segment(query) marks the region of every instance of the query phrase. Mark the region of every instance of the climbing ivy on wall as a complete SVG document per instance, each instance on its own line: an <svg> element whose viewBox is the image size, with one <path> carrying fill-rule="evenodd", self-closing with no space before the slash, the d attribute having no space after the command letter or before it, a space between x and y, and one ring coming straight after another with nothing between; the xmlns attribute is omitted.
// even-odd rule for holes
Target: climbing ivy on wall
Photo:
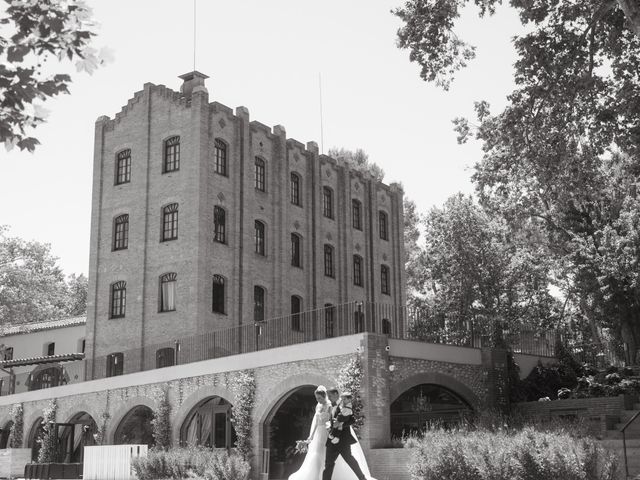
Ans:
<svg viewBox="0 0 640 480"><path fill-rule="evenodd" d="M361 392L363 375L363 369L360 357L356 355L352 357L344 367L340 370L338 378L338 387L341 392L351 392L353 399L353 404L354 420L353 429L358 436L361 428L364 424L363 404Z"/></svg>
<svg viewBox="0 0 640 480"><path fill-rule="evenodd" d="M40 448L38 456L38 463L51 463L56 461L56 435L55 428L57 405L56 400L52 399L44 410L42 423L43 425L43 435L38 441Z"/></svg>
<svg viewBox="0 0 640 480"><path fill-rule="evenodd" d="M233 382L236 395L236 401L232 407L232 422L234 426L237 438L235 444L237 451L243 458L247 459L251 452L252 413L255 401L255 379L252 371L243 371L238 373Z"/></svg>
<svg viewBox="0 0 640 480"><path fill-rule="evenodd" d="M96 433L95 438L97 445L103 445L105 441L106 432L108 421L110 417L109 413L105 411L101 416L101 422Z"/></svg>
<svg viewBox="0 0 640 480"><path fill-rule="evenodd" d="M156 447L167 450L171 444L171 425L170 421L171 407L168 396L168 390L165 390L156 407L153 418L151 422L152 426L152 432Z"/></svg>
<svg viewBox="0 0 640 480"><path fill-rule="evenodd" d="M16 404L12 406L10 414L11 416L12 424L10 428L10 432L8 442L8 448L22 448L23 442L24 421L23 414L23 404Z"/></svg>

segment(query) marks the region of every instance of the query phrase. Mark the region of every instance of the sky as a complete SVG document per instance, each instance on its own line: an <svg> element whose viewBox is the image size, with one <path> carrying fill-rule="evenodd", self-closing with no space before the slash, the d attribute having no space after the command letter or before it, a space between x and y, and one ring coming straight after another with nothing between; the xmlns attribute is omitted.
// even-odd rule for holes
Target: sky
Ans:
<svg viewBox="0 0 640 480"><path fill-rule="evenodd" d="M487 100L495 113L503 107L513 87L514 50L511 39L522 29L514 9L500 7L493 18L478 19L476 6L467 7L455 28L459 36L477 47L477 58L456 79L448 92L420 79L418 65L409 62L409 52L396 47L396 32L402 22L391 13L403 0L325 0L319 3L305 0L196 0L196 69L210 76L206 83L210 98L231 107L246 106L252 119L270 126L283 125L289 138L322 143L325 153L330 147L361 148L385 171L385 182L402 182L406 196L414 200L422 214L459 191L472 193L471 170L482 154L479 142L458 145L451 120L457 117L473 117L473 101ZM34 153L0 150L0 225L9 225L10 234L50 244L65 273L88 273L94 124L99 115L114 116L145 83L163 84L178 91L181 81L177 77L194 69L194 16L192 0L89 0L97 26L93 46L110 48L113 60L92 74L76 73L72 65L48 64L73 73L70 93L43 104L50 111L48 122L38 127L34 134L41 142ZM323 138L321 142L319 75L322 79Z"/></svg>

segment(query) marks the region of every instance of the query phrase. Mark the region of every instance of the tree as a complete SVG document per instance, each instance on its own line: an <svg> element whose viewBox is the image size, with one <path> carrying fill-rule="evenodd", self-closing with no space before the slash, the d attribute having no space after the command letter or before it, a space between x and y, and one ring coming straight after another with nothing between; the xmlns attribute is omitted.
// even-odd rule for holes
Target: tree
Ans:
<svg viewBox="0 0 640 480"><path fill-rule="evenodd" d="M587 0L510 0L528 31L514 40L518 58L515 67L516 90L510 94L508 106L500 113L491 116L487 102L476 103L478 122L475 127L463 118L454 121L461 142L473 136L483 143L484 156L475 166L474 180L480 201L489 213L503 217L514 234L526 230L533 233L539 245L548 251L555 263L554 274L567 300L589 324L592 338L598 342L603 335L612 335L627 347L633 361L640 348L640 293L637 278L640 257L637 189L640 179L640 5L634 0L605 1ZM395 12L406 22L399 32L399 46L411 49L411 59L422 63L422 77L448 88L454 72L473 56L473 50L453 34L454 22L466 0L414 0ZM491 13L498 2L491 0L477 0L481 14Z"/></svg>
<svg viewBox="0 0 640 480"><path fill-rule="evenodd" d="M423 275L418 282L429 307L431 314L412 326L413 334L419 337L426 335L446 336L458 339L463 338L474 329L478 333L491 334L497 326L514 330L548 328L556 323L558 314L557 301L549 294L550 268L544 251L530 248L526 236L513 237L504 221L490 216L468 196L457 194L448 199L441 208L433 208L427 215L425 221L425 251L422 257Z"/></svg>
<svg viewBox="0 0 640 480"><path fill-rule="evenodd" d="M353 151L343 148L332 147L328 152L329 156L347 163L352 169L372 175L375 180L382 182L385 175L383 170L376 164L372 162L369 162L369 156L364 150L360 149Z"/></svg>
<svg viewBox="0 0 640 480"><path fill-rule="evenodd" d="M14 146L33 152L39 141L26 132L45 120L47 113L42 107L42 102L61 93L69 93L70 75L62 73L45 74L42 65L54 56L58 61L75 60L77 70L91 72L106 60L108 53L104 48L100 55L90 46L94 27L89 9L82 0L5 0L7 7L4 15L0 17L0 139L10 151Z"/></svg>
<svg viewBox="0 0 640 480"><path fill-rule="evenodd" d="M83 275L77 276L71 275L70 284L66 284L64 275L55 258L51 253L49 245L33 241L27 242L20 238L7 236L7 227L0 226L0 325L29 323L49 320L71 315L76 316L86 313L87 280Z"/></svg>

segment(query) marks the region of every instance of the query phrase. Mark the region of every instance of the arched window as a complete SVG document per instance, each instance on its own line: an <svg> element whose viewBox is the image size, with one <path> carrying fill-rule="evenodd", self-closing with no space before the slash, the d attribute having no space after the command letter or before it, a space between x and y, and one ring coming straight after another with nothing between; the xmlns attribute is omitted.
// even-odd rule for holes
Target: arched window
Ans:
<svg viewBox="0 0 640 480"><path fill-rule="evenodd" d="M291 195L291 203L298 206L301 206L300 178L298 174L292 172L290 177Z"/></svg>
<svg viewBox="0 0 640 480"><path fill-rule="evenodd" d="M379 234L380 238L384 240L388 240L388 227L387 214L383 211L379 211Z"/></svg>
<svg viewBox="0 0 640 480"><path fill-rule="evenodd" d="M124 370L124 360L123 353L120 352L116 353L112 353L107 356L106 375L108 377L118 376L123 374Z"/></svg>
<svg viewBox="0 0 640 480"><path fill-rule="evenodd" d="M302 267L301 254L301 237L295 233L291 233L291 265L295 267Z"/></svg>
<svg viewBox="0 0 640 480"><path fill-rule="evenodd" d="M255 220L255 234L254 238L255 242L255 252L260 255L265 255L265 225L261 221Z"/></svg>
<svg viewBox="0 0 640 480"><path fill-rule="evenodd" d="M363 286L363 280L362 261L362 257L358 255L353 255L353 281L354 285L359 286Z"/></svg>
<svg viewBox="0 0 640 480"><path fill-rule="evenodd" d="M141 444L151 446L155 444L153 433L152 421L154 417L153 411L148 407L144 405L138 405L130 410L121 421L114 434L114 445L133 444Z"/></svg>
<svg viewBox="0 0 640 480"><path fill-rule="evenodd" d="M391 324L390 320L386 319L382 319L382 334L385 335L390 335L391 333Z"/></svg>
<svg viewBox="0 0 640 480"><path fill-rule="evenodd" d="M356 199L352 199L352 227L358 230L362 230L362 206L360 201Z"/></svg>
<svg viewBox="0 0 640 480"><path fill-rule="evenodd" d="M323 215L327 218L334 219L333 210L333 192L330 188L325 186L323 189Z"/></svg>
<svg viewBox="0 0 640 480"><path fill-rule="evenodd" d="M300 314L302 310L302 298L298 296L294 295L291 298L291 326L292 330L298 331L302 331L301 320L301 316Z"/></svg>
<svg viewBox="0 0 640 480"><path fill-rule="evenodd" d="M162 368L175 365L175 349L170 347L162 348L156 351L156 368Z"/></svg>
<svg viewBox="0 0 640 480"><path fill-rule="evenodd" d="M254 286L254 321L259 322L264 321L265 317L265 288L258 286Z"/></svg>
<svg viewBox="0 0 640 480"><path fill-rule="evenodd" d="M114 220L113 249L114 250L122 250L128 248L129 228L129 214L123 214L118 216Z"/></svg>
<svg viewBox="0 0 640 480"><path fill-rule="evenodd" d="M111 284L110 318L121 318L125 316L126 310L126 281L119 281Z"/></svg>
<svg viewBox="0 0 640 480"><path fill-rule="evenodd" d="M185 445L206 447L207 448L224 448L228 449L232 447L237 439L231 418L232 418L231 404L224 399L216 396L205 399L190 412L182 426L180 432L180 437L181 443Z"/></svg>
<svg viewBox="0 0 640 480"><path fill-rule="evenodd" d="M440 426L449 426L459 423L473 411L467 402L454 392L442 386L431 384L421 384L410 389L405 392L391 404L391 430L392 436L400 438L409 435L422 433L431 423Z"/></svg>
<svg viewBox="0 0 640 480"><path fill-rule="evenodd" d="M215 173L225 176L227 176L227 147L225 142L220 139L215 139L214 145L215 167Z"/></svg>
<svg viewBox="0 0 640 480"><path fill-rule="evenodd" d="M164 154L163 173L167 173L179 170L180 164L180 136L175 136L168 139L164 142Z"/></svg>
<svg viewBox="0 0 640 480"><path fill-rule="evenodd" d="M383 294L390 295L390 282L389 267L385 265L381 265L381 293Z"/></svg>
<svg viewBox="0 0 640 480"><path fill-rule="evenodd" d="M221 243L226 243L226 214L224 209L219 206L214 206L214 241Z"/></svg>
<svg viewBox="0 0 640 480"><path fill-rule="evenodd" d="M266 190L266 168L265 161L259 157L255 157L255 188L260 191L265 192Z"/></svg>
<svg viewBox="0 0 640 480"><path fill-rule="evenodd" d="M335 333L335 315L336 307L329 303L324 304L325 324L325 335L327 338L334 337Z"/></svg>
<svg viewBox="0 0 640 480"><path fill-rule="evenodd" d="M212 288L212 311L218 313L225 314L225 279L221 275L213 275Z"/></svg>
<svg viewBox="0 0 640 480"><path fill-rule="evenodd" d="M116 156L116 165L115 180L115 184L118 185L130 182L131 176L131 149L126 149L119 152Z"/></svg>
<svg viewBox="0 0 640 480"><path fill-rule="evenodd" d="M35 371L30 375L27 381L29 391L44 389L54 387L65 384L68 380L65 376L63 369L60 365L55 365Z"/></svg>
<svg viewBox="0 0 640 480"><path fill-rule="evenodd" d="M160 292L159 311L163 312L176 311L176 297L177 273L165 273L160 278Z"/></svg>
<svg viewBox="0 0 640 480"><path fill-rule="evenodd" d="M168 205L163 208L163 218L162 241L167 241L174 240L178 238L178 203L173 203Z"/></svg>
<svg viewBox="0 0 640 480"><path fill-rule="evenodd" d="M332 277L332 279L335 275L334 268L334 247L328 244L324 244L324 270L325 276Z"/></svg>

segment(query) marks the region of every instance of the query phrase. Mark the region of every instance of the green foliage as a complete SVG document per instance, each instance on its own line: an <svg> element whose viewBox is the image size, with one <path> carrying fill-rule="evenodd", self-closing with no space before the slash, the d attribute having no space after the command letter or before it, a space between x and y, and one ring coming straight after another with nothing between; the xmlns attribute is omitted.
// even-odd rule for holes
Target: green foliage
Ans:
<svg viewBox="0 0 640 480"><path fill-rule="evenodd" d="M0 295L0 325L13 325L44 321L69 316L85 315L86 311L87 286L87 277L71 275L67 283L56 258L51 253L50 245L34 241L28 242L20 238L7 236L7 227L0 226Z"/></svg>
<svg viewBox="0 0 640 480"><path fill-rule="evenodd" d="M43 63L50 59L62 62L75 60L76 69L90 73L104 62L90 46L95 26L90 19L91 11L82 0L49 0L45 2L33 0L5 0L6 8L0 18L0 27L4 27L5 31L0 30L0 138L8 150L16 146L23 150L33 151L39 142L36 138L29 136L26 132L44 121L48 112L41 107L42 102L61 93L69 93L68 89L71 79L67 73L50 74L44 73Z"/></svg>
<svg viewBox="0 0 640 480"><path fill-rule="evenodd" d="M9 448L22 448L23 444L24 420L23 404L16 404L12 406L10 415L12 422L9 435L8 444Z"/></svg>
<svg viewBox="0 0 640 480"><path fill-rule="evenodd" d="M468 196L457 194L448 199L442 208L433 208L425 218L425 250L423 258L423 277L418 283L429 307L429 312L421 317L419 322L411 326L412 336L419 338L434 336L460 340L472 333L489 335L506 327L514 331L523 326L533 329L546 329L555 322L559 306L548 290L551 266L543 249L531 248L525 237L511 235L504 221L490 216Z"/></svg>
<svg viewBox="0 0 640 480"><path fill-rule="evenodd" d="M363 371L362 363L359 356L355 354L339 372L338 381L338 389L342 392L349 392L352 396L352 406L354 421L352 426L355 433L359 436L360 430L364 424L365 418L363 411L362 389Z"/></svg>
<svg viewBox="0 0 640 480"><path fill-rule="evenodd" d="M414 448L409 469L414 480L430 480L453 479L464 480L538 480L549 479L615 480L618 460L598 445L596 441L588 438L576 438L566 431L540 431L528 426L519 431L474 429L470 430L433 430L422 438L410 440L407 445Z"/></svg>
<svg viewBox="0 0 640 480"><path fill-rule="evenodd" d="M43 434L41 438L37 440L40 445L40 449L38 455L38 463L51 463L57 461L56 455L57 449L57 439L55 429L57 406L56 400L52 399L44 410L42 423L43 425Z"/></svg>
<svg viewBox="0 0 640 480"><path fill-rule="evenodd" d="M635 0L600 1L509 0L510 6L518 11L525 33L513 39L518 57L514 75L516 87L503 111L492 115L486 102L476 102L477 129L465 119L454 120L461 143L471 136L482 142L484 157L476 164L473 178L481 205L490 216L506 221L511 236L523 235L534 250L541 249L553 264L553 281L567 299L560 318L586 337L583 343L599 343L611 336L618 351L625 342L632 361L637 361L640 344L640 199L638 195L640 147L640 17L640 7ZM421 63L423 79L448 87L454 73L475 53L453 30L463 8L475 2L482 14L492 14L498 0L409 0L395 12L404 22L399 32L399 46L411 50L411 60Z"/></svg>
<svg viewBox="0 0 640 480"><path fill-rule="evenodd" d="M168 396L168 390L165 390L162 395L154 412L154 415L151 421L153 438L154 438L155 444L159 449L168 449L171 444L171 424L170 420L171 410L171 405Z"/></svg>
<svg viewBox="0 0 640 480"><path fill-rule="evenodd" d="M328 156L341 160L347 163L351 169L364 173L372 175L374 179L381 182L384 178L384 172L375 162L370 162L368 154L363 149L357 149L353 151L343 148L332 147L328 152Z"/></svg>
<svg viewBox="0 0 640 480"><path fill-rule="evenodd" d="M251 444L252 416L255 400L255 378L252 371L243 371L238 373L234 381L234 387L236 391L236 401L232 408L232 421L236 434L236 442L235 446L239 455L243 458L248 459L251 453Z"/></svg>
<svg viewBox="0 0 640 480"><path fill-rule="evenodd" d="M98 427L98 431L96 432L96 436L95 440L97 445L103 445L105 441L108 421L110 418L110 414L106 411L101 414L101 421Z"/></svg>
<svg viewBox="0 0 640 480"><path fill-rule="evenodd" d="M185 448L173 448L168 450L154 449L149 451L147 457L139 457L133 460L133 468L139 480L180 479L225 480L247 480L250 472L250 466L247 461L238 455L232 454L219 450L212 450L201 447L187 447Z"/></svg>

